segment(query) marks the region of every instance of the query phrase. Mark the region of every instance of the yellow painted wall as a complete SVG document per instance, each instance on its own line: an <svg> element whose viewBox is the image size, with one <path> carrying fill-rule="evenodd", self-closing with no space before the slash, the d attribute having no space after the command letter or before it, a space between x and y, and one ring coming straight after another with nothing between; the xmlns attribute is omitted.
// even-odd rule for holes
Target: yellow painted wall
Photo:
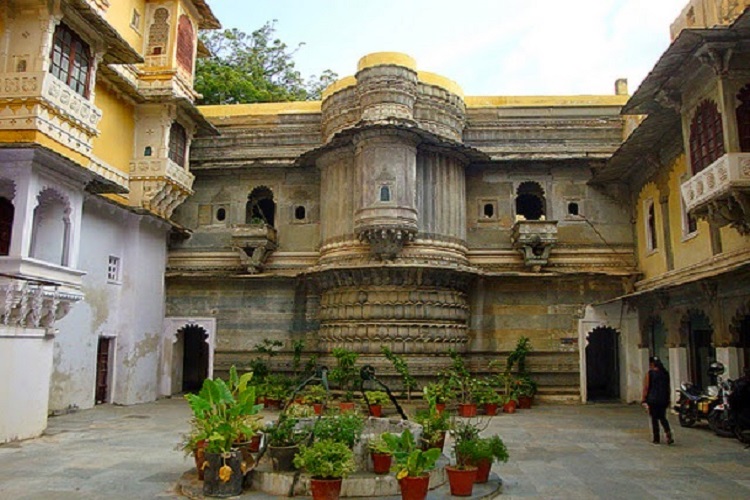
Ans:
<svg viewBox="0 0 750 500"><path fill-rule="evenodd" d="M644 187L638 197L636 213L636 233L638 257L640 269L643 274L645 279L653 278L667 272L666 258L664 244L664 235L662 229L662 215L659 200L659 191L654 183L648 183ZM654 201L656 225L657 248L651 251L647 250L646 223L644 214L646 205L645 201L650 198Z"/></svg>
<svg viewBox="0 0 750 500"><path fill-rule="evenodd" d="M145 8L146 0L118 0L110 2L110 6L106 14L106 19L120 34L128 43L140 53L143 53L143 36L145 25ZM130 26L134 8L140 13L141 17L140 23L137 31Z"/></svg>
<svg viewBox="0 0 750 500"><path fill-rule="evenodd" d="M681 180L687 172L687 164L685 155L680 155L671 166L669 176L669 196L670 230L672 246L674 268L678 269L688 267L698 263L712 256L710 238L709 225L703 220L698 220L696 233L684 234L682 223L683 217L680 186Z"/></svg>
<svg viewBox="0 0 750 500"><path fill-rule="evenodd" d="M100 135L93 142L93 154L110 165L124 172L130 172L130 162L133 157L135 121L134 117L135 113L133 106L118 98L101 84L97 84L96 89L95 105L102 110L102 118L99 124Z"/></svg>
<svg viewBox="0 0 750 500"><path fill-rule="evenodd" d="M722 243L722 249L724 253L730 253L739 250L746 250L750 249L750 236L743 236L734 229L729 226L724 226L720 231Z"/></svg>

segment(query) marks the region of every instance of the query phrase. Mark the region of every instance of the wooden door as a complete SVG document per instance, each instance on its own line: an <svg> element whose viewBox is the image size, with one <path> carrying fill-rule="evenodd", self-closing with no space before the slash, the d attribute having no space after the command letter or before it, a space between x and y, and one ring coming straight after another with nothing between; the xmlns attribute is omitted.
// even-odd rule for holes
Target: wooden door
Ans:
<svg viewBox="0 0 750 500"><path fill-rule="evenodd" d="M109 363L111 339L110 338L100 337L98 342L97 355L96 380L95 400L96 404L100 404L108 402L107 399L109 386Z"/></svg>

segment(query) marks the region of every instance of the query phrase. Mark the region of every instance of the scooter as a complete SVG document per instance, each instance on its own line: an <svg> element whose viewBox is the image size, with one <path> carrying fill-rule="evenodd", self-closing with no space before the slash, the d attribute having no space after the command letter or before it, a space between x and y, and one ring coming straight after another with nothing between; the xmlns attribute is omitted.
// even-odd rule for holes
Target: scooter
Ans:
<svg viewBox="0 0 750 500"><path fill-rule="evenodd" d="M718 402L717 394L703 393L694 385L688 382L683 382L678 391L678 400L673 408L678 414L678 418L679 422L682 427L693 427L698 421L707 420L711 411ZM718 392L710 388L709 389L711 393Z"/></svg>
<svg viewBox="0 0 750 500"><path fill-rule="evenodd" d="M719 396L716 404L710 410L708 416L708 425L716 434L722 437L734 437L735 433L734 428L735 426L732 414L732 406L730 403L730 396L734 391L734 383L728 379L726 380L721 380L719 386Z"/></svg>

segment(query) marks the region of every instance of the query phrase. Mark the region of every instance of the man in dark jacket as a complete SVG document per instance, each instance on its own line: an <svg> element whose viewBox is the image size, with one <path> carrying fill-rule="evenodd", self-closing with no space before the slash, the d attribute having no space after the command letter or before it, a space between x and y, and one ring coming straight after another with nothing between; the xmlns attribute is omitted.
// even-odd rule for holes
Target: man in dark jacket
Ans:
<svg viewBox="0 0 750 500"><path fill-rule="evenodd" d="M661 423L667 439L667 444L672 445L674 441L669 423L666 417L666 411L669 406L670 402L671 387L669 374L661 361L658 357L651 357L649 360L649 371L645 377L642 398L642 404L647 405L650 416L653 435L653 444L659 444L660 440L659 423Z"/></svg>

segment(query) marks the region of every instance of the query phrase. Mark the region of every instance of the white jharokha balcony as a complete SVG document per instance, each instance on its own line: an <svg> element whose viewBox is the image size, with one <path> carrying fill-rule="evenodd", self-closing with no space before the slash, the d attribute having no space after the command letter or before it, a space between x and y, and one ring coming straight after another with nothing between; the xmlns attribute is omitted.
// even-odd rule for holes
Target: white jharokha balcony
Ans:
<svg viewBox="0 0 750 500"><path fill-rule="evenodd" d="M153 211L166 218L170 217L173 210L185 200L188 195L192 194L192 187L195 176L169 158L155 158L153 159L140 159L130 163L130 173L131 201Z"/></svg>
<svg viewBox="0 0 750 500"><path fill-rule="evenodd" d="M749 230L750 214L750 153L727 153L703 170L681 185L682 196L688 211L695 216L708 218L721 225L730 224L745 234Z"/></svg>

